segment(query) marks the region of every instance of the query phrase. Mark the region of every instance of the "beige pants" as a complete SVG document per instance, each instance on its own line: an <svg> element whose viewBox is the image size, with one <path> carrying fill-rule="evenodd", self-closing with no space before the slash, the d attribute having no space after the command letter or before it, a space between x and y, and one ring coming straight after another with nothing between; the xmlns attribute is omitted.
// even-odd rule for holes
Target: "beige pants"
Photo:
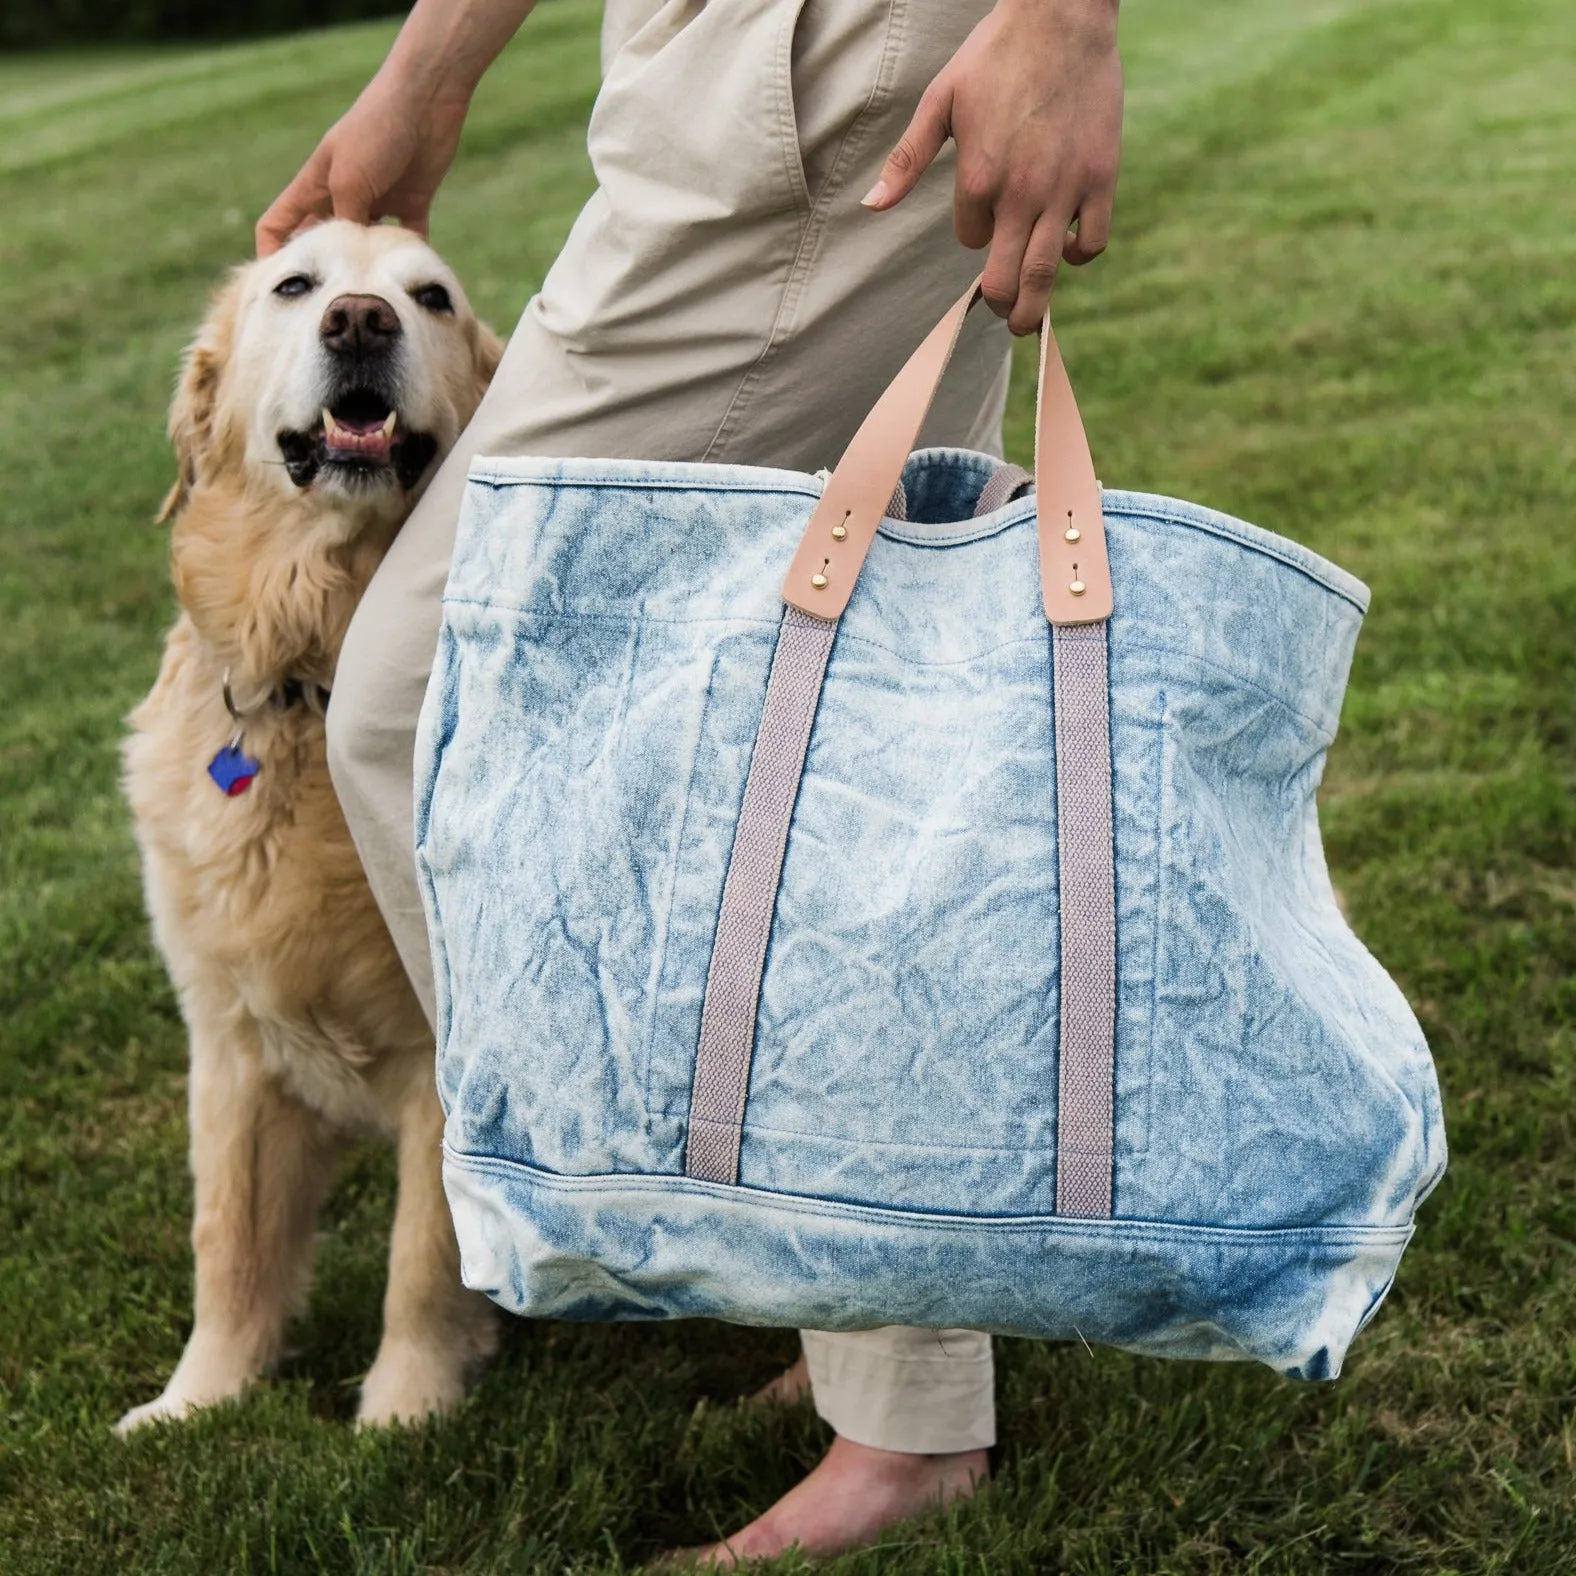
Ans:
<svg viewBox="0 0 1576 1576"><path fill-rule="evenodd" d="M895 211L873 216L858 205L926 87L988 7L986 0L803 0L615 0L604 37L606 80L590 121L589 147L599 183L538 295L527 305L489 394L400 535L357 612L341 656L329 719L329 764L369 878L417 989L431 1012L431 964L412 860L413 731L435 649L441 599L466 472L471 456L522 454L728 462L810 469L832 465L883 386L980 265L952 236L950 154ZM909 1452L952 1452L995 1442L990 1340L976 1332L886 1329L849 1335L804 1334L817 1410L844 1437ZM975 314L923 438L998 452L1007 377L1007 337L1003 325Z"/></svg>

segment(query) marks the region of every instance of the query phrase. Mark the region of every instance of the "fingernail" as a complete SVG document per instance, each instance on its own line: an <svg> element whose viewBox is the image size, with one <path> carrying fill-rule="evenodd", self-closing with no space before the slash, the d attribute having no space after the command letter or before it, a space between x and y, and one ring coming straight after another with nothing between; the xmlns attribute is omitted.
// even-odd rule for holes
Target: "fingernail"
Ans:
<svg viewBox="0 0 1576 1576"><path fill-rule="evenodd" d="M888 188L885 180L879 180L861 199L861 205L868 207L873 207L878 205L888 197Z"/></svg>

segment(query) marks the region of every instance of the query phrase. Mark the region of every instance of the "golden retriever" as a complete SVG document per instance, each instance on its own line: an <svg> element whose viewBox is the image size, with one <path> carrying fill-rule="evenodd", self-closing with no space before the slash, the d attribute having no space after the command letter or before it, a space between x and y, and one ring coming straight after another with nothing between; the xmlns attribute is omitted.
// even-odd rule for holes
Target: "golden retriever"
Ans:
<svg viewBox="0 0 1576 1576"><path fill-rule="evenodd" d="M454 1404L496 1340L490 1305L463 1287L440 1175L441 1113L434 1086L432 1036L368 889L328 777L323 725L343 634L361 593L425 484L472 414L499 360L499 341L475 319L454 276L422 239L400 229L331 222L233 273L186 356L168 427L180 470L160 518L172 521L172 569L180 616L168 637L156 686L133 714L123 759L153 930L177 991L190 1038L190 1155L194 1179L195 1320L184 1354L161 1395L120 1419L119 1432L236 1396L279 1357L286 1318L306 1292L316 1214L344 1141L376 1132L397 1143L399 1177L381 1347L360 1391L361 1423L415 1418Z"/></svg>

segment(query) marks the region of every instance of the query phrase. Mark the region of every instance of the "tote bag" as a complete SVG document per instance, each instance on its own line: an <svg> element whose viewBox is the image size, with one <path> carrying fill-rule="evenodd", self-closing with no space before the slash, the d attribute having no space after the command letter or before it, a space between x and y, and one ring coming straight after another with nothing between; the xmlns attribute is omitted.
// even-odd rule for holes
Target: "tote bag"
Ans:
<svg viewBox="0 0 1576 1576"><path fill-rule="evenodd" d="M592 1320L696 1316L834 1331L897 1323L1103 1342L1169 1357L1255 1358L1298 1378L1330 1377L1385 1293L1446 1152L1436 1079L1424 1038L1399 990L1344 923L1325 868L1314 802L1368 591L1350 575L1296 544L1186 501L1101 489L1050 324L1043 329L1033 493L990 456L951 449L909 454L978 285L934 329L871 412L831 477L732 465L484 457L472 463L417 750L417 854L435 962L445 1175L467 1282L518 1314Z"/></svg>

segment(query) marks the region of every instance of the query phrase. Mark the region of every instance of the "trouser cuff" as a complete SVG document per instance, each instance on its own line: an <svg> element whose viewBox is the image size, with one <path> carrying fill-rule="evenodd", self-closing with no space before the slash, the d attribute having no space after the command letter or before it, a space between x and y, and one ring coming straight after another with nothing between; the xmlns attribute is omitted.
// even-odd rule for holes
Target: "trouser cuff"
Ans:
<svg viewBox="0 0 1576 1576"><path fill-rule="evenodd" d="M897 1326L868 1331L843 1333L801 1331L816 1411L841 1436L861 1445L904 1453L947 1454L991 1447L996 1442L993 1359L990 1338L976 1331L911 1329Z"/></svg>

